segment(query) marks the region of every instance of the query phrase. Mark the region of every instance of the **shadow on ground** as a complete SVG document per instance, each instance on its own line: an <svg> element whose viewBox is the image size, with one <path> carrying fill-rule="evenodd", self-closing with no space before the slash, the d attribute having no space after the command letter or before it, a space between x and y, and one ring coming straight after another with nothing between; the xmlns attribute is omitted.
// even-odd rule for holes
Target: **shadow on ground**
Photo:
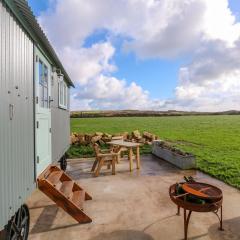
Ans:
<svg viewBox="0 0 240 240"><path fill-rule="evenodd" d="M172 165L164 161L158 161L160 160L152 155L142 155L141 158L141 171L133 171L130 175L153 176L169 176L170 173L174 175L177 173L182 173L179 169ZM85 159L85 161L79 160L71 160L71 164L69 164L67 170L67 174L74 180L89 179L93 179L93 174L91 170L95 157L90 159ZM119 164L117 164L116 169L116 174L129 174L129 168L127 167L129 163L128 159L126 157L121 160ZM99 176L100 177L111 176L111 171L107 170L107 168L103 167ZM187 170L188 175L196 175L196 170ZM135 161L134 163L134 169L135 167Z"/></svg>
<svg viewBox="0 0 240 240"><path fill-rule="evenodd" d="M154 240L151 236L145 233L140 231L128 230L122 230L120 231L116 231L109 233L102 233L95 237L90 239L91 240L104 240L102 239L109 240Z"/></svg>
<svg viewBox="0 0 240 240"><path fill-rule="evenodd" d="M55 205L51 205L49 206L45 206L43 209L43 210L38 218L31 231L31 233L39 233L47 231L49 231L49 230L53 223L57 215L58 209L59 208Z"/></svg>
<svg viewBox="0 0 240 240"><path fill-rule="evenodd" d="M224 231L217 231L215 230L219 228L219 224L215 224L210 227L209 230L209 237L214 240L239 240L240 238L240 217L236 217L238 218L235 218L223 221L223 225Z"/></svg>

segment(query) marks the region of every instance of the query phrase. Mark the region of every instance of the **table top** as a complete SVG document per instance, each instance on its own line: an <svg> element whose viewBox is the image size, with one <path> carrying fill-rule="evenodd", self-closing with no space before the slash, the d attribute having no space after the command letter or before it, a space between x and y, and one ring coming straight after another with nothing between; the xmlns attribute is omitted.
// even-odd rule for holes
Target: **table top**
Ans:
<svg viewBox="0 0 240 240"><path fill-rule="evenodd" d="M111 145L116 145L124 147L137 147L141 145L139 143L129 142L121 140L115 140L107 143Z"/></svg>

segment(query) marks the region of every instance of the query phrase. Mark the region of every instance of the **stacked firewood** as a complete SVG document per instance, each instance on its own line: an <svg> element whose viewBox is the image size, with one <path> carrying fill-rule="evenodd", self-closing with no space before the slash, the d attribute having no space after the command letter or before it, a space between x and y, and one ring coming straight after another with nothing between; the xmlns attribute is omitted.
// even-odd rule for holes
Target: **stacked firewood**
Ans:
<svg viewBox="0 0 240 240"><path fill-rule="evenodd" d="M136 130L130 133L127 132L115 134L112 135L107 133L97 132L93 134L86 134L73 132L71 135L71 144L74 145L78 145L87 146L94 143L104 144L113 140L123 140L127 141L136 142L144 144L151 144L153 140L158 140L158 137L155 135L146 131L141 134L139 130Z"/></svg>

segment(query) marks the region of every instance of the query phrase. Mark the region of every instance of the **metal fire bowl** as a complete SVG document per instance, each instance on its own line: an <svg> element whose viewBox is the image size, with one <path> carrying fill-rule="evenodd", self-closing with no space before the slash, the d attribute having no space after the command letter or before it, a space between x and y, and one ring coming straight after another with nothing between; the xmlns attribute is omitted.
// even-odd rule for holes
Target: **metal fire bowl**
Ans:
<svg viewBox="0 0 240 240"><path fill-rule="evenodd" d="M172 201L178 206L185 209L190 211L201 212L214 212L218 210L222 205L223 199L222 195L221 198L216 200L212 200L210 203L200 204L192 203L188 201L186 201L184 196L182 197L177 197L177 195L175 193L176 185L178 184L174 184L170 186L169 191L169 195ZM183 184L182 182L181 184Z"/></svg>

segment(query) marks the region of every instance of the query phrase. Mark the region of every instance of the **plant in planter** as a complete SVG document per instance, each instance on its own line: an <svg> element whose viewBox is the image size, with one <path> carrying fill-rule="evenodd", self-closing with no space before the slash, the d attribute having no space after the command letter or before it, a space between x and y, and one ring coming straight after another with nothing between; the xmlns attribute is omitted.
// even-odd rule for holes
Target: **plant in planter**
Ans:
<svg viewBox="0 0 240 240"><path fill-rule="evenodd" d="M177 148L168 142L166 141L158 141L158 145L162 147L163 148L167 149L177 154L184 156L193 155L187 152L184 152L181 150Z"/></svg>
<svg viewBox="0 0 240 240"><path fill-rule="evenodd" d="M169 162L178 167L185 170L189 169L193 169L196 168L196 162L195 158L192 154L185 152L182 151L171 145L170 143L158 140L153 142L152 153L158 157Z"/></svg>

